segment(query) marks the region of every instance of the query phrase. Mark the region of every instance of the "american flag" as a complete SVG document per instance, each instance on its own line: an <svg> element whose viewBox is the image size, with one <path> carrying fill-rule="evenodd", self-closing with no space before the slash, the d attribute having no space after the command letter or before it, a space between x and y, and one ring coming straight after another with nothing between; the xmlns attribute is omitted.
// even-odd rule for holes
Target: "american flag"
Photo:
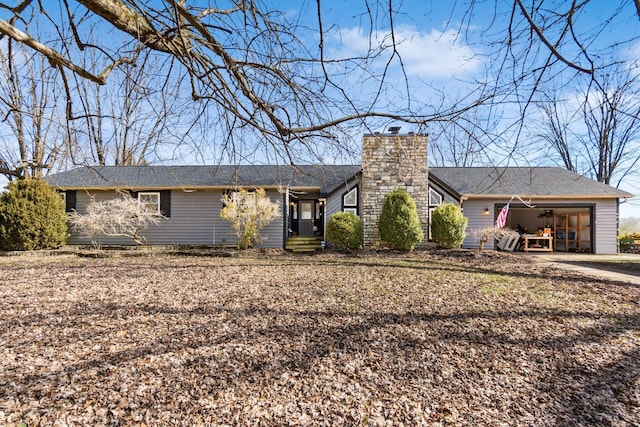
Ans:
<svg viewBox="0 0 640 427"><path fill-rule="evenodd" d="M509 203L507 203L502 209L499 214L495 222L496 229L497 228L502 228L505 226L509 208Z"/></svg>

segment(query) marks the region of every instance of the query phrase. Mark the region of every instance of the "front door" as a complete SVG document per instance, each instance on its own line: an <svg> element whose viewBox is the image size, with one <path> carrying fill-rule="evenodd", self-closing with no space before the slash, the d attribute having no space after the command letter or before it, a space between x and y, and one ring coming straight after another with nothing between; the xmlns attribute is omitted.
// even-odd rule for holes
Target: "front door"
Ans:
<svg viewBox="0 0 640 427"><path fill-rule="evenodd" d="M299 201L298 204L299 217L298 228L298 232L300 236L314 236L314 232L313 228L314 224L314 201Z"/></svg>

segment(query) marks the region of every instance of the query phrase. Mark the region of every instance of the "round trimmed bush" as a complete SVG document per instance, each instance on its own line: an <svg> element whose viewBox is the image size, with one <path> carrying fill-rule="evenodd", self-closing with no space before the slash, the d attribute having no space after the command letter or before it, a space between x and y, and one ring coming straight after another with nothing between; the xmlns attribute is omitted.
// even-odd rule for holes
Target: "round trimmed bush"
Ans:
<svg viewBox="0 0 640 427"><path fill-rule="evenodd" d="M407 251L411 251L424 237L415 203L410 195L403 189L395 189L385 195L384 201L378 222L378 226L381 240L393 249Z"/></svg>
<svg viewBox="0 0 640 427"><path fill-rule="evenodd" d="M351 212L339 212L331 215L327 228L327 234L330 241L333 246L340 250L357 249L361 248L363 244L363 227L361 219Z"/></svg>
<svg viewBox="0 0 640 427"><path fill-rule="evenodd" d="M66 242L67 234L67 217L64 203L58 193L43 180L28 178L8 183L8 190L0 195L0 250L13 251L47 249L60 247Z"/></svg>
<svg viewBox="0 0 640 427"><path fill-rule="evenodd" d="M446 248L460 247L466 236L466 229L468 220L463 214L459 206L453 203L443 203L433 210L431 221L431 230L433 240L437 242L439 246Z"/></svg>

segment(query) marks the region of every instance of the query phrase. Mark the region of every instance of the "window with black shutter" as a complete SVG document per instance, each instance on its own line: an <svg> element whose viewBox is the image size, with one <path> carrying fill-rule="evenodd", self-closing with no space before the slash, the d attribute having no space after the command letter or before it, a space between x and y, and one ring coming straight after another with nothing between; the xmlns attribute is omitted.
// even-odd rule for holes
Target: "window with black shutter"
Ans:
<svg viewBox="0 0 640 427"><path fill-rule="evenodd" d="M155 191L131 192L132 196L137 198L139 203L143 204L145 208L151 212L157 213L168 219L171 215L171 190L162 190L160 191Z"/></svg>
<svg viewBox="0 0 640 427"><path fill-rule="evenodd" d="M65 212L72 212L76 210L76 190L66 190L68 191L64 192L65 196L64 198L65 202Z"/></svg>
<svg viewBox="0 0 640 427"><path fill-rule="evenodd" d="M164 217L169 218L171 215L171 190L163 190L161 191L160 192L160 212Z"/></svg>

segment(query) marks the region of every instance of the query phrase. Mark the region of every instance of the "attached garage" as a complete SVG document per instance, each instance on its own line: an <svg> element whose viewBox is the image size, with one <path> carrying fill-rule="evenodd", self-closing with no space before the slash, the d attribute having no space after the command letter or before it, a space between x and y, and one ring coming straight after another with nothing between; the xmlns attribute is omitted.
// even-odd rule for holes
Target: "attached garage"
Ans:
<svg viewBox="0 0 640 427"><path fill-rule="evenodd" d="M631 194L557 167L508 168L445 168L430 168L430 180L439 183L440 188L446 188L453 198L459 201L465 215L469 219L468 230L480 229L494 226L496 218L505 205L510 204L505 227L520 231L524 235L531 236L528 249L542 251L557 251L613 254L617 253L618 211L620 199L631 198ZM478 248L479 238L470 233L463 243L464 248ZM541 233L545 238L535 239Z"/></svg>
<svg viewBox="0 0 640 427"><path fill-rule="evenodd" d="M575 205L556 205L550 204L545 206L538 205L534 207L520 206L511 206L507 220L507 227L520 231L526 234L545 234L549 233L552 238L550 248L555 251L576 252L590 253L594 251L594 212L595 204ZM496 208L496 218L500 209Z"/></svg>

